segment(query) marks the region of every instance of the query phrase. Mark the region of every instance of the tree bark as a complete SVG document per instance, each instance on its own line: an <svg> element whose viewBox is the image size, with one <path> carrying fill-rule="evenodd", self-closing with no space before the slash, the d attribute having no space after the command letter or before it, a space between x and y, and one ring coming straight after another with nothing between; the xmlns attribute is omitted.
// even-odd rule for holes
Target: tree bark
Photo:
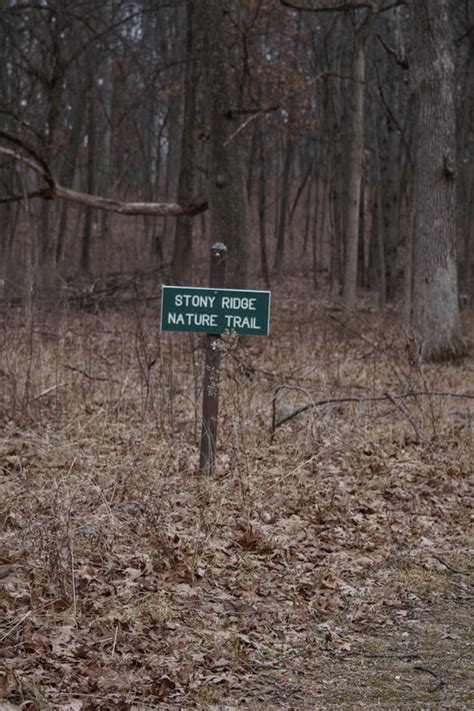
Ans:
<svg viewBox="0 0 474 711"><path fill-rule="evenodd" d="M359 237L359 219L364 150L364 104L366 61L366 46L372 22L371 14L366 20L363 26L355 35L352 68L350 145L347 208L345 223L345 257L343 303L344 308L349 312L354 311L356 304L357 276Z"/></svg>
<svg viewBox="0 0 474 711"><path fill-rule="evenodd" d="M225 35L224 9L220 0L207 0L198 4L199 27L203 46L203 70L206 82L206 96L209 115L210 134L209 149L208 192L210 216L210 243L225 241L228 248L227 281L229 288L244 288L247 283L247 198L242 156L239 145L239 137L236 133L237 128L231 119L232 95L229 58Z"/></svg>
<svg viewBox="0 0 474 711"><path fill-rule="evenodd" d="M259 156L260 160L258 186L258 213L260 246L260 253L261 269L262 275L266 288L270 289L270 280L267 243L267 189L266 172L265 149L265 131L260 127L259 136Z"/></svg>
<svg viewBox="0 0 474 711"><path fill-rule="evenodd" d="M290 134L288 134L286 144L282 179L281 184L280 212L279 216L276 250L274 262L274 270L277 275L281 277L284 273L284 265L288 207L289 202L290 178L294 149L294 143Z"/></svg>
<svg viewBox="0 0 474 711"><path fill-rule="evenodd" d="M401 241L400 236L400 196L402 158L401 157L401 139L399 129L395 117L400 116L400 95L403 84L400 75L401 70L393 58L389 58L384 84L380 89L390 110L385 112L383 137L379 144L380 176L382 182L380 187L382 200L381 204L382 216L386 291L385 298L392 303L400 293L401 275L402 268L400 256ZM397 28L399 22L398 9L395 9L392 17L385 17L387 34L394 38L396 53L403 57L403 49L398 39L400 35Z"/></svg>
<svg viewBox="0 0 474 711"><path fill-rule="evenodd" d="M413 308L414 328L422 360L445 360L462 356L465 352L460 323L455 239L456 235L456 193L454 81L454 66L451 47L447 0L431 0L425 3L413 0L411 4L413 33L411 69L415 106L414 142L416 153L415 177L416 195Z"/></svg>
<svg viewBox="0 0 474 711"><path fill-rule="evenodd" d="M197 66L194 58L195 48L195 27L196 17L193 0L188 0L187 21L186 59L185 82L184 111L181 145L180 168L177 193L178 202L188 203L192 202L194 191L195 178L194 174L195 158L196 89L198 78ZM192 218L184 216L177 219L171 268L173 282L179 284L191 284L192 272Z"/></svg>
<svg viewBox="0 0 474 711"><path fill-rule="evenodd" d="M96 99L94 89L93 69L91 72L89 90L88 122L87 137L88 142L87 149L87 176L86 181L88 193L93 194L95 191L96 177L95 173L96 167ZM83 236L81 249L80 270L83 274L89 274L91 267L91 257L93 222L93 217L94 213L92 207L87 207L84 214Z"/></svg>
<svg viewBox="0 0 474 711"><path fill-rule="evenodd" d="M385 252L385 234L383 222L383 203L379 140L378 139L378 126L374 115L373 126L374 153L375 183L375 203L374 207L375 217L373 225L372 234L375 235L377 260L378 278L378 289L379 293L378 304L380 309L384 309L386 302L386 275Z"/></svg>

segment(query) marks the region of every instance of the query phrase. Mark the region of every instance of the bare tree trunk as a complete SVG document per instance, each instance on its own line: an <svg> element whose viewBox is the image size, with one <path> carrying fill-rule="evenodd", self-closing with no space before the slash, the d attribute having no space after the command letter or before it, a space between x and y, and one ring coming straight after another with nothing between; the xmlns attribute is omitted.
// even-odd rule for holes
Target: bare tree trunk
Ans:
<svg viewBox="0 0 474 711"><path fill-rule="evenodd" d="M340 297L342 278L342 259L343 247L342 243L341 216L337 209L341 202L341 190L341 174L333 175L331 190L330 209L330 217L334 228L333 233L330 250L330 289L331 299L335 301L339 301Z"/></svg>
<svg viewBox="0 0 474 711"><path fill-rule="evenodd" d="M224 240L228 248L227 282L230 288L244 288L247 283L247 198L242 156L239 147L239 137L236 133L236 127L232 119L232 97L230 67L224 29L224 8L219 0L207 0L197 5L200 30L203 42L204 62L204 74L206 82L207 104L210 116L209 166L208 179L211 243Z"/></svg>
<svg viewBox="0 0 474 711"><path fill-rule="evenodd" d="M307 250L309 235L310 226L311 220L311 212L313 180L313 176L311 175L307 186L305 208L305 224L303 236L303 242L301 255L302 259L305 257Z"/></svg>
<svg viewBox="0 0 474 711"><path fill-rule="evenodd" d="M260 248L261 267L262 275L265 284L268 290L270 287L270 277L268 260L267 239L267 220L266 216L267 204L266 166L265 155L265 134L262 128L259 133L260 152L260 159L258 189L258 212L259 226Z"/></svg>
<svg viewBox="0 0 474 711"><path fill-rule="evenodd" d="M443 360L461 356L465 352L460 323L455 239L456 235L456 192L454 84L454 65L451 50L447 0L431 0L427 3L415 1L411 3L413 30L412 56L411 67L415 106L415 123L414 142L416 153L415 179L416 201L414 260L415 270L413 297L414 327L421 355L424 360Z"/></svg>
<svg viewBox="0 0 474 711"><path fill-rule="evenodd" d="M383 214L382 179L381 175L380 153L377 122L374 118L373 126L374 146L375 180L376 210L375 230L377 247L378 279L379 297L378 302L380 310L384 308L386 303L386 275L385 252Z"/></svg>
<svg viewBox="0 0 474 711"><path fill-rule="evenodd" d="M185 77L184 115L181 142L180 171L178 183L178 202L184 204L191 204L193 200L195 179L194 175L195 155L196 91L198 76L197 66L194 58L195 48L195 27L196 17L193 0L188 0L186 55L187 59ZM173 282L180 284L191 284L192 274L192 256L193 252L192 237L193 218L184 216L177 219L171 269Z"/></svg>
<svg viewBox="0 0 474 711"><path fill-rule="evenodd" d="M387 102L390 107L390 113L384 117L384 136L379 145L380 174L381 186L384 254L386 291L385 297L389 301L393 301L400 292L400 279L401 275L400 252L399 215L400 211L401 161L400 153L401 145L399 130L393 117L400 115L399 109L401 80L397 72L399 68L394 60L390 58L386 78L386 84ZM390 18L388 24L388 30L396 40L399 36ZM403 51L397 43L396 52Z"/></svg>
<svg viewBox="0 0 474 711"><path fill-rule="evenodd" d="M76 167L82 138L83 138L83 121L85 112L86 102L84 96L79 96L77 104L74 112L68 149L65 154L61 175L61 183L68 187L72 187ZM67 236L68 218L68 203L64 202L61 206L56 248L56 262L59 264L64 254Z"/></svg>
<svg viewBox="0 0 474 711"><path fill-rule="evenodd" d="M91 194L95 193L96 178L95 174L96 164L96 97L93 88L93 69L91 75L91 83L89 87L89 99L87 133L87 138L88 142L87 149L87 191ZM93 219L94 212L92 207L86 207L84 215L84 222L82 243L80 265L80 271L84 274L89 274L91 269L91 258Z"/></svg>
<svg viewBox="0 0 474 711"><path fill-rule="evenodd" d="M276 250L274 264L274 271L278 276L282 276L284 272L285 250L289 197L291 168L293 159L294 147L294 142L289 134L287 138L281 186L280 210L278 228Z"/></svg>
<svg viewBox="0 0 474 711"><path fill-rule="evenodd" d="M313 287L316 289L318 285L318 277L317 273L318 261L318 231L320 224L320 212L321 214L320 206L321 178L319 175L315 181L315 200L312 230L312 275Z"/></svg>
<svg viewBox="0 0 474 711"><path fill-rule="evenodd" d="M61 103L63 94L64 68L62 50L62 37L63 25L60 6L58 6L56 15L50 17L50 29L53 40L52 69L48 85L48 107L46 125L46 131L44 155L46 162L56 174L57 162L57 155L55 149L56 136L59 125L61 113ZM40 241L40 277L42 286L49 290L54 290L57 286L57 275L56 262L58 233L53 223L53 207L49 201L44 201L41 207L41 215L39 231Z"/></svg>
<svg viewBox="0 0 474 711"><path fill-rule="evenodd" d="M181 139L180 124L182 112L182 100L180 95L171 95L168 99L168 118L166 127L167 141L165 184L165 197L167 201L175 195L178 187L180 168L182 164L180 158ZM171 66L176 65L172 71L173 81L182 81L178 60L182 49L179 42L180 34L177 13L170 13L170 18L168 31L164 36L164 48ZM174 251L176 229L177 225L175 220L169 221L166 217L163 221L163 245L166 251L166 243L171 244L171 249Z"/></svg>
<svg viewBox="0 0 474 711"><path fill-rule="evenodd" d="M357 274L359 239L359 220L362 176L364 153L364 104L366 61L366 45L373 17L369 15L361 29L355 33L352 69L350 144L347 207L345 225L346 241L343 301L343 305L347 311L354 311L356 304Z"/></svg>
<svg viewBox="0 0 474 711"><path fill-rule="evenodd" d="M416 210L416 200L415 183L412 174L410 177L410 183L407 189L407 213L405 241L404 276L402 324L408 330L412 325L413 287L414 263L413 265L414 251L414 237Z"/></svg>
<svg viewBox="0 0 474 711"><path fill-rule="evenodd" d="M472 307L474 304L474 294L473 263L474 225L474 179L471 173L470 182L468 212L468 220L464 232L464 249L465 271L465 277L464 286L468 302Z"/></svg>

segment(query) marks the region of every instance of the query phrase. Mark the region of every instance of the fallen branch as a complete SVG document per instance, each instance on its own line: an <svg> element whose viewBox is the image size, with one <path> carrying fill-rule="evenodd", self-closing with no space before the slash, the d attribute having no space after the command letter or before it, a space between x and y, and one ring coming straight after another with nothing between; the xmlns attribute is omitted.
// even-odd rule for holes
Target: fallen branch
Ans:
<svg viewBox="0 0 474 711"><path fill-rule="evenodd" d="M397 654L399 653L369 653L361 651L344 652L340 652L336 650L330 650L329 653L332 656L339 658L344 658L352 656L361 656L365 658L378 658L401 659L415 659L419 657L419 653L415 652Z"/></svg>
<svg viewBox="0 0 474 711"><path fill-rule="evenodd" d="M55 183L50 192L51 197L61 198L71 202L107 211L129 216L138 215L175 217L182 216L194 216L208 209L208 205L206 201L198 205L183 205L172 203L130 202L126 202L100 197L66 188L56 183Z"/></svg>
<svg viewBox="0 0 474 711"><path fill-rule="evenodd" d="M421 666L413 666L414 670L420 672L429 674L434 677L437 681L437 683L434 687L430 689L431 694L432 693L440 689L444 686L444 682L440 675L436 672L430 668Z"/></svg>
<svg viewBox="0 0 474 711"><path fill-rule="evenodd" d="M49 187L30 193L25 197L37 197L45 199L51 199L60 198L77 204L123 215L132 216L138 215L172 217L187 216L194 216L208 209L206 200L194 205L183 205L175 203L130 202L115 200L77 191L61 186L54 178L49 167L33 146L23 140L0 129L0 136L28 154L27 156L4 146L0 146L0 155L5 155L26 165L44 179ZM13 196L13 200L19 200L18 196ZM8 198L2 198L2 202L7 202Z"/></svg>
<svg viewBox="0 0 474 711"><path fill-rule="evenodd" d="M416 443L425 442L427 441L427 436L421 433L412 415L402 402L397 402L396 399L387 392L386 391L385 395L396 408L402 413L414 430L416 439Z"/></svg>
<svg viewBox="0 0 474 711"><path fill-rule="evenodd" d="M350 0L339 5L313 5L309 6L296 4L287 0L280 0L280 3L284 6L298 11L318 13L339 12L346 12L361 9L366 9L372 14L378 15L399 6L405 4L406 0L396 0L382 7L377 6L375 2L367 0Z"/></svg>
<svg viewBox="0 0 474 711"><path fill-rule="evenodd" d="M71 371L79 373L85 377L90 380L104 382L112 382L117 384L121 384L119 380L112 378L97 376L92 376L86 371L80 368L73 366L68 365L64 365L64 368Z"/></svg>
<svg viewBox="0 0 474 711"><path fill-rule="evenodd" d="M33 396L33 401L35 401L43 397L68 384L68 382L66 381L50 387L44 390L34 397Z"/></svg>
<svg viewBox="0 0 474 711"><path fill-rule="evenodd" d="M276 389L272 398L272 434L275 429L297 417L299 415L311 409L330 404L361 403L403 400L412 397L425 396L448 397L474 399L474 394L437 391L412 391L402 394L390 396L386 394L382 396L362 397L329 398L313 402L309 404L297 409L287 416L276 422L275 411L277 395L282 389L286 389L289 387L284 385Z"/></svg>
<svg viewBox="0 0 474 711"><path fill-rule="evenodd" d="M443 565L450 571L455 574L465 575L469 575L469 571L464 570L460 570L455 568L445 561L439 556L435 554L431 554L433 555L431 556Z"/></svg>
<svg viewBox="0 0 474 711"><path fill-rule="evenodd" d="M28 618L33 612L32 610L29 610L0 638L0 643L5 641L5 640L9 636Z"/></svg>

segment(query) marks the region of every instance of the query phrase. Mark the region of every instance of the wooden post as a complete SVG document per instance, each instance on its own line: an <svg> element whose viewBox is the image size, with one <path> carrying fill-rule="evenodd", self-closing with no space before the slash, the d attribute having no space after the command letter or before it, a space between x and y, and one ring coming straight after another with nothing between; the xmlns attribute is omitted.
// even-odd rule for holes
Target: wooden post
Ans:
<svg viewBox="0 0 474 711"><path fill-rule="evenodd" d="M220 366L220 335L206 334L205 364L203 384L203 405L199 471L201 475L212 475L215 468L215 462L218 418ZM209 288L225 288L225 273L227 249L223 243L215 243L211 247L210 275Z"/></svg>

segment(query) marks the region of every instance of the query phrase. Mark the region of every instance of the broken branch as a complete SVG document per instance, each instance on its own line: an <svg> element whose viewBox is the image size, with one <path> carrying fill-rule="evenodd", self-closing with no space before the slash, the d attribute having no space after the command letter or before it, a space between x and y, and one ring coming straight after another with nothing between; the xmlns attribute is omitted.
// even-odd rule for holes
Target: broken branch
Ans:
<svg viewBox="0 0 474 711"><path fill-rule="evenodd" d="M27 194L26 197L39 197L45 199L59 198L85 206L129 216L139 215L173 217L186 216L194 216L208 209L208 203L204 201L195 205L183 205L175 203L133 202L116 200L97 196L91 194L73 190L62 186L54 179L47 164L32 146L28 144L21 139L4 131L0 130L0 136L8 140L18 147L24 149L29 156L24 155L6 147L0 146L0 154L8 156L22 163L44 178L48 185L47 189L40 190ZM13 200L19 200L18 196L14 196ZM2 198L2 202L8 201Z"/></svg>
<svg viewBox="0 0 474 711"><path fill-rule="evenodd" d="M272 400L272 409L273 413L272 422L272 434L277 428L295 418L299 415L311 409L330 404L360 403L389 401L393 402L399 400L403 400L410 397L426 396L451 397L474 399L474 394L437 391L430 392L428 391L413 391L397 395L389 396L386 394L382 396L362 397L329 398L313 402L297 409L277 422L274 414L276 399L279 392L288 387L283 385L278 387L275 391Z"/></svg>
<svg viewBox="0 0 474 711"><path fill-rule="evenodd" d="M383 13L400 5L405 4L405 0L395 0L387 5L378 7L376 3L369 0L353 0L337 5L318 5L306 6L298 5L287 0L280 0L280 3L284 6L296 10L318 13L327 12L345 12L360 9L366 9L370 11L370 13L375 15Z"/></svg>

